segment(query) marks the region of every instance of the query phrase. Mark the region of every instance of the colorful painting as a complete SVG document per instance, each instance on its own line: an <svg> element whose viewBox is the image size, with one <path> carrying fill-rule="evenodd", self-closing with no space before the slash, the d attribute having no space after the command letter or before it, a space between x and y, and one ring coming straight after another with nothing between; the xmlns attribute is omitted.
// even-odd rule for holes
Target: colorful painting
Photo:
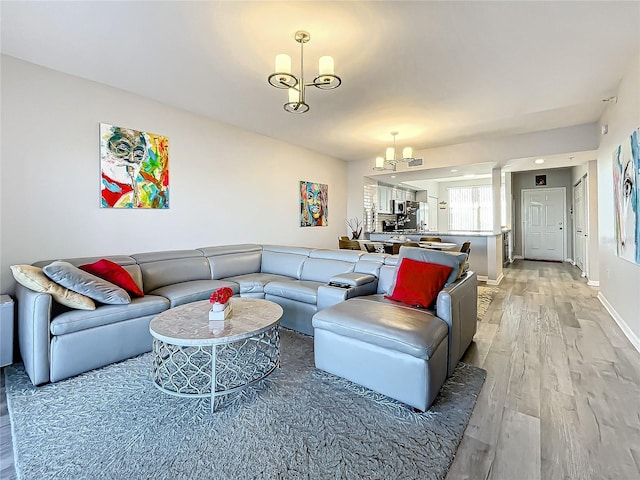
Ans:
<svg viewBox="0 0 640 480"><path fill-rule="evenodd" d="M169 171L168 138L160 135L106 124L100 124L101 186L101 208L134 208L165 209L169 208Z"/></svg>
<svg viewBox="0 0 640 480"><path fill-rule="evenodd" d="M328 185L312 182L300 181L300 227L321 226L328 226Z"/></svg>
<svg viewBox="0 0 640 480"><path fill-rule="evenodd" d="M640 129L633 131L627 141L618 147L613 154L613 172L614 190L616 243L618 256L629 261L640 264L640 193L638 189L638 183L640 179Z"/></svg>

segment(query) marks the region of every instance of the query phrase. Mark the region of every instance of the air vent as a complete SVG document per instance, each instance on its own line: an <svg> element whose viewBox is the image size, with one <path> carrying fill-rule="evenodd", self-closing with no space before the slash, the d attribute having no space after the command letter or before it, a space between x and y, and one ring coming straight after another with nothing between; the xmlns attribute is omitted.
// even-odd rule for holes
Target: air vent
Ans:
<svg viewBox="0 0 640 480"><path fill-rule="evenodd" d="M408 162L408 167L414 167L423 166L423 159L421 158L416 158L409 161Z"/></svg>

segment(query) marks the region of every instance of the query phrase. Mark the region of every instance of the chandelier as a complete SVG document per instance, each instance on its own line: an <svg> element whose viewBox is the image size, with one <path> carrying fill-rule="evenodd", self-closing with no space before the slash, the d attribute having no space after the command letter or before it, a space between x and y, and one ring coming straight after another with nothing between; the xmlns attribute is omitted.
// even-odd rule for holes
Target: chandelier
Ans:
<svg viewBox="0 0 640 480"><path fill-rule="evenodd" d="M396 165L401 162L407 162L414 160L412 147L404 147L402 151L402 157L397 157L396 138L399 132L394 131L390 132L393 137L393 146L386 148L385 157L378 157L376 158L374 170L380 171L387 170L396 171ZM386 167L390 164L390 168Z"/></svg>
<svg viewBox="0 0 640 480"><path fill-rule="evenodd" d="M284 110L290 113L304 113L308 111L310 107L306 102L306 95L305 91L306 87L312 86L324 90L336 89L341 83L340 77L336 76L334 72L334 59L330 56L323 56L319 58L319 64L318 75L309 83L304 83L304 72L303 45L310 40L310 34L305 31L296 31L294 38L300 45L300 75L297 77L291 73L291 56L284 54L278 54L275 58L275 73L271 74L268 78L269 83L273 86L280 89L288 89L288 102L284 104Z"/></svg>

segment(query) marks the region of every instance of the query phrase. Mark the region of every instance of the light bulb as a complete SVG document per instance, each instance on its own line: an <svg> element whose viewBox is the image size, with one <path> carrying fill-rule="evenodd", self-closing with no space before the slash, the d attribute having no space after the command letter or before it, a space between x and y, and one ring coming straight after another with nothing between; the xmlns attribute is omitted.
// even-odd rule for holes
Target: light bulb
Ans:
<svg viewBox="0 0 640 480"><path fill-rule="evenodd" d="M403 150L403 158L408 159L414 158L413 157L413 152L412 147L405 147Z"/></svg>
<svg viewBox="0 0 640 480"><path fill-rule="evenodd" d="M284 74L277 77L279 81L284 84L288 84L290 79L291 69L291 59L289 55L283 54L278 54L275 58L275 74Z"/></svg>
<svg viewBox="0 0 640 480"><path fill-rule="evenodd" d="M282 73L291 74L291 59L289 55L285 54L278 54L275 58L275 73Z"/></svg>
<svg viewBox="0 0 640 480"><path fill-rule="evenodd" d="M293 88L289 88L288 91L288 95L289 103L299 103L299 91Z"/></svg>
<svg viewBox="0 0 640 480"><path fill-rule="evenodd" d="M375 161L376 161L376 168L380 169L384 168L384 163L385 159L382 157L377 157Z"/></svg>
<svg viewBox="0 0 640 480"><path fill-rule="evenodd" d="M386 150L385 160L395 160L395 151L394 147L388 147Z"/></svg>
<svg viewBox="0 0 640 480"><path fill-rule="evenodd" d="M332 78L328 77L322 78L324 76L329 75L334 76L334 59L330 56L323 56L319 58L319 76L321 77L321 81L326 82L330 82Z"/></svg>

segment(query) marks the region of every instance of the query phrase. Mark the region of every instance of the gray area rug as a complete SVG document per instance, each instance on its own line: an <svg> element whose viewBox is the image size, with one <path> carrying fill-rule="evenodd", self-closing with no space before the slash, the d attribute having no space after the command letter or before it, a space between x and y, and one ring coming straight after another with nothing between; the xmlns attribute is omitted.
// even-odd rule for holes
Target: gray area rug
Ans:
<svg viewBox="0 0 640 480"><path fill-rule="evenodd" d="M150 378L151 356L147 354L80 375L68 380L39 387L31 385L21 365L6 367L6 387L18 477L23 480L66 479L326 479L443 479L452 461L486 375L485 370L461 363L445 384L431 409L421 415L386 397L316 369L313 363L313 338L281 329L281 368L212 415L208 399L186 399L166 395L155 388Z"/></svg>
<svg viewBox="0 0 640 480"><path fill-rule="evenodd" d="M490 304L493 299L495 295L500 289L496 287L484 286L478 286L477 317L480 322L486 313Z"/></svg>

